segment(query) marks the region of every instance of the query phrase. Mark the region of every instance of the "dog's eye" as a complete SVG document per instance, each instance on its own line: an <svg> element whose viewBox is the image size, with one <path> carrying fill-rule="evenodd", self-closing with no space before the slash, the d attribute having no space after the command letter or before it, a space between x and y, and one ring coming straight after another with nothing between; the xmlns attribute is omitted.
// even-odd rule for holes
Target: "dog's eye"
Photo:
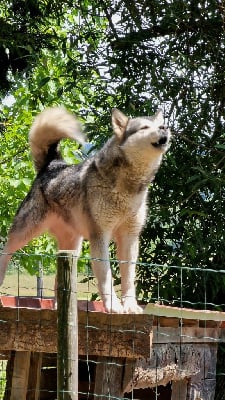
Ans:
<svg viewBox="0 0 225 400"><path fill-rule="evenodd" d="M141 129L144 130L149 128L149 126L145 125L146 126L142 126Z"/></svg>

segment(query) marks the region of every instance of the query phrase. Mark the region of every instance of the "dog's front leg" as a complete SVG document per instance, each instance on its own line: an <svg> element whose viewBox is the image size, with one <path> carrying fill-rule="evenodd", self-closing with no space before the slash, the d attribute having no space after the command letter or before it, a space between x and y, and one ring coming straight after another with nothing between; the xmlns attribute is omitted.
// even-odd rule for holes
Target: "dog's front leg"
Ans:
<svg viewBox="0 0 225 400"><path fill-rule="evenodd" d="M138 236L129 234L124 232L121 236L117 238L117 257L120 263L121 283L122 300L123 308L123 313L142 313L142 308L138 306L136 298L135 280L136 270L136 263L138 256L139 239Z"/></svg>
<svg viewBox="0 0 225 400"><path fill-rule="evenodd" d="M12 254L9 254L10 249L9 251L6 245L3 250L2 254L0 258L0 286L1 286L4 280L8 264L12 256Z"/></svg>
<svg viewBox="0 0 225 400"><path fill-rule="evenodd" d="M90 241L91 248L91 252L92 264L93 271L97 279L99 291L106 311L114 313L123 313L123 308L118 298L117 297L113 286L111 269L110 265L108 249L110 239L104 235L99 235L99 233L96 237L92 237Z"/></svg>

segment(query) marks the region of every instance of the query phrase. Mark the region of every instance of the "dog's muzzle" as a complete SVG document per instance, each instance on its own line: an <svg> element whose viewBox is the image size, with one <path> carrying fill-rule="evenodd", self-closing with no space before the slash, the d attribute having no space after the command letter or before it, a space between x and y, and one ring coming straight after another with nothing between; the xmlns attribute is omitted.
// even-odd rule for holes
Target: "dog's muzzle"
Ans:
<svg viewBox="0 0 225 400"><path fill-rule="evenodd" d="M152 145L156 148L161 148L165 147L168 143L169 139L169 132L168 127L163 125L159 127L159 136L158 140L152 143Z"/></svg>
<svg viewBox="0 0 225 400"><path fill-rule="evenodd" d="M156 142L151 144L153 145L153 146L157 148L160 147L161 147L167 144L168 138L167 136L163 136Z"/></svg>
<svg viewBox="0 0 225 400"><path fill-rule="evenodd" d="M165 135L165 134L161 136L158 141L157 141L153 143L152 144L153 147L157 148L161 148L166 146L168 142L168 135Z"/></svg>

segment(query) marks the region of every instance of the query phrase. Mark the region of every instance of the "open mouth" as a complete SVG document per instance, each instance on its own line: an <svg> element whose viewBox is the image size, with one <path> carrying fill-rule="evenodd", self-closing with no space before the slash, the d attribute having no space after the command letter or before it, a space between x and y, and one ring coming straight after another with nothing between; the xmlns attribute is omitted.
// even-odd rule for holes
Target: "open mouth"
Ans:
<svg viewBox="0 0 225 400"><path fill-rule="evenodd" d="M156 148L157 148L161 147L166 144L168 139L167 136L163 136L156 142L151 144Z"/></svg>

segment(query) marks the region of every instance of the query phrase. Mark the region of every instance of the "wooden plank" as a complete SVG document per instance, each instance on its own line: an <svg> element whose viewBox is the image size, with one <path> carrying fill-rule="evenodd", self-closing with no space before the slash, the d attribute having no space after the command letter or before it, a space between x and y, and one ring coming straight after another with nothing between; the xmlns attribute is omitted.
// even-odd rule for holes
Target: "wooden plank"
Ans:
<svg viewBox="0 0 225 400"><path fill-rule="evenodd" d="M183 319L172 317L154 316L154 326L167 327L179 328L181 326L197 326L198 328L200 321L198 320L193 319L189 319L181 318ZM211 327L211 322L213 321L201 321L205 324L204 327L208 327L209 324ZM214 322L214 324L219 324L216 322Z"/></svg>
<svg viewBox="0 0 225 400"><path fill-rule="evenodd" d="M216 343L221 342L220 336L221 332L220 328L210 328L188 327L177 328L161 327L153 327L153 344L160 343Z"/></svg>
<svg viewBox="0 0 225 400"><path fill-rule="evenodd" d="M185 379L178 381L172 381L172 393L171 400L186 400L187 398L187 380Z"/></svg>
<svg viewBox="0 0 225 400"><path fill-rule="evenodd" d="M155 326L166 327L171 327L178 328L180 325L180 320L178 318L170 317L162 317L157 316L155 317L154 318L154 324Z"/></svg>
<svg viewBox="0 0 225 400"><path fill-rule="evenodd" d="M173 307L156 304L150 303L145 306L145 307L143 311L145 314L150 314L156 316L161 316L173 318L186 319L191 319L209 321L219 321L217 322L225 321L225 312L206 310L196 310L184 308Z"/></svg>
<svg viewBox="0 0 225 400"><path fill-rule="evenodd" d="M0 350L7 350L45 352L57 352L57 339L56 335L57 329L57 312L52 310L22 309L6 307L0 309Z"/></svg>
<svg viewBox="0 0 225 400"><path fill-rule="evenodd" d="M197 380L195 377L191 377L188 384L187 389L187 399L190 400L213 400L215 399L216 379L201 379Z"/></svg>
<svg viewBox="0 0 225 400"><path fill-rule="evenodd" d="M190 378L191 376L199 373L201 366L202 354L204 354L205 349L205 345L196 345L188 344L182 345L167 343L169 344L161 344L153 345L152 356L149 358L136 360L136 365L131 367L133 368L132 378L127 384L124 391L130 393L134 389L145 389L150 387L165 386L172 381L178 381Z"/></svg>
<svg viewBox="0 0 225 400"><path fill-rule="evenodd" d="M15 353L13 369L12 382L11 393L10 400L26 400L29 373L30 361L30 352L28 351L22 351L20 352L18 351Z"/></svg>
<svg viewBox="0 0 225 400"><path fill-rule="evenodd" d="M169 343L167 344L158 344L153 345L152 354L151 358L141 359L136 360L135 364L132 368L132 379L126 381L125 392L130 392L135 389L143 389L162 385L166 386L169 382L173 381L177 382L184 381L188 382L187 387L183 384L180 389L187 391L186 399L191 400L197 399L214 400L216 376L216 357L217 345L213 344L173 344ZM179 395L179 386L174 385L174 399L180 400ZM199 397L190 397L193 393L197 396L200 393ZM128 376L131 376L130 371Z"/></svg>
<svg viewBox="0 0 225 400"><path fill-rule="evenodd" d="M40 380L41 376L42 358L42 354L44 353L36 353L32 352L31 354L30 361L29 378L28 383L28 387L26 400L39 400L40 392Z"/></svg>
<svg viewBox="0 0 225 400"><path fill-rule="evenodd" d="M201 367L199 373L195 375L192 375L188 381L187 392L187 400L197 400L201 399L206 400L215 400L216 378L216 374L217 352L217 345L205 345L204 352L201 351L200 364Z"/></svg>
<svg viewBox="0 0 225 400"><path fill-rule="evenodd" d="M128 359L126 359L124 365L124 371L122 385L122 392L125 393L127 387L130 387L130 391L132 391L133 387L133 378L135 370L136 362L136 360Z"/></svg>
<svg viewBox="0 0 225 400"><path fill-rule="evenodd" d="M133 358L144 357L150 353L152 341L152 331L153 319L151 315L135 314L110 314L99 312L87 312L82 310L78 311L79 333L79 355L85 355L87 354L97 356L110 355L116 357ZM37 352L57 353L57 311L48 309L36 309L0 307L0 350L15 350L22 351L27 350Z"/></svg>
<svg viewBox="0 0 225 400"><path fill-rule="evenodd" d="M104 400L112 398L123 398L122 383L123 379L124 367L124 359L116 357L99 357L97 361L94 392L94 399L98 400L99 399Z"/></svg>
<svg viewBox="0 0 225 400"><path fill-rule="evenodd" d="M77 254L74 250L73 252L66 251L58 253L57 262L57 283L58 281L57 294L58 320L57 327L58 338L57 369L57 400L78 400L78 328L77 305L77 287L76 283L77 277Z"/></svg>
<svg viewBox="0 0 225 400"><path fill-rule="evenodd" d="M92 355L128 358L134 358L145 357L146 354L150 355L152 343L152 317L135 314L118 314L96 313L91 313L79 312L79 354L84 355L88 353Z"/></svg>

